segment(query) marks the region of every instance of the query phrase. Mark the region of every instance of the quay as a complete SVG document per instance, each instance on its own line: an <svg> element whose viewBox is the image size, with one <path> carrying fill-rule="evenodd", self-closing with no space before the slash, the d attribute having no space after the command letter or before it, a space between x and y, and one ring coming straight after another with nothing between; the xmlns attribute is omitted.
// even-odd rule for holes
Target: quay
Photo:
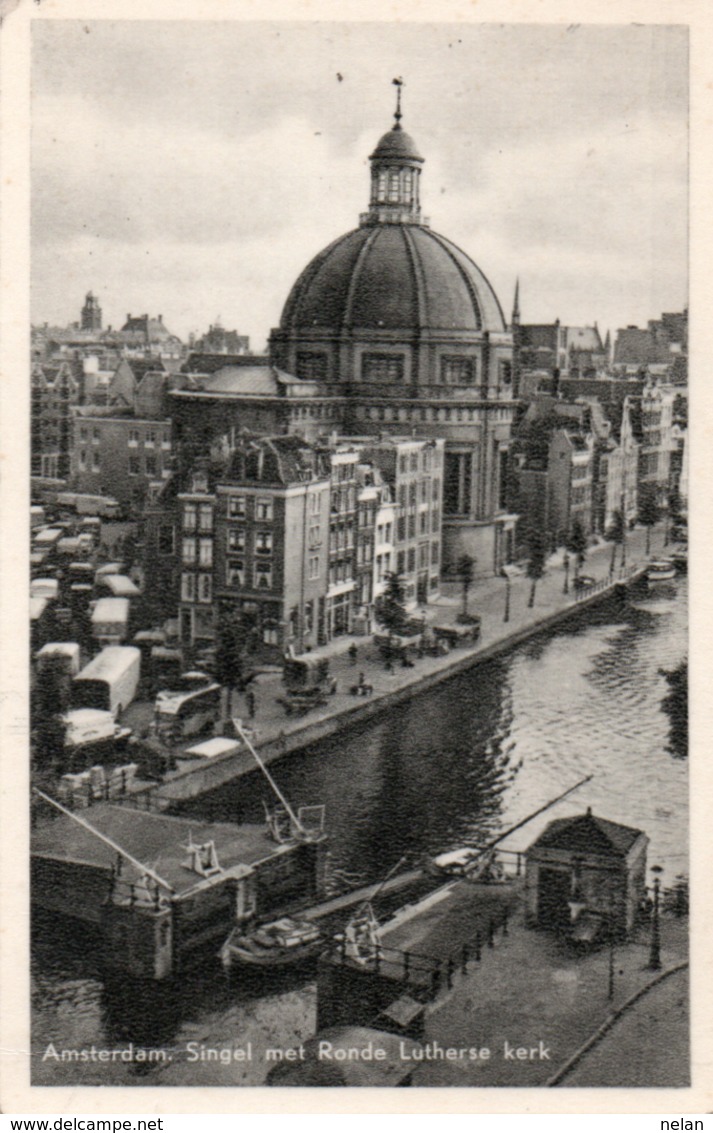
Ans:
<svg viewBox="0 0 713 1133"><path fill-rule="evenodd" d="M568 620L582 616L584 611L605 601L613 600L642 579L647 568L643 531L635 531L627 542L628 565L610 574L611 544L590 549L585 569L596 578L593 586L575 591L570 578L566 594L561 561L552 562L543 578L538 581L534 606L527 605L531 582L524 575L510 579L496 578L486 580L472 592L469 608L481 617L481 638L476 645L455 648L445 656L421 658L413 668L396 668L387 673L370 638L345 638L313 654L330 656L331 671L338 681L338 691L327 704L301 717L287 717L277 701L282 689L278 675L259 685L253 742L266 766L348 729L359 727L385 711L419 696L449 679L517 646L521 642ZM125 804L156 811L167 811L255 771L255 760L245 748L210 760L181 760L177 769L167 773L161 783L133 782L123 800ZM430 620L453 621L462 605L455 587L455 595L429 607ZM374 690L371 696L355 697L348 691L362 671ZM358 660L352 665L346 653L352 640L357 644ZM248 718L244 697L235 696L239 717Z"/></svg>

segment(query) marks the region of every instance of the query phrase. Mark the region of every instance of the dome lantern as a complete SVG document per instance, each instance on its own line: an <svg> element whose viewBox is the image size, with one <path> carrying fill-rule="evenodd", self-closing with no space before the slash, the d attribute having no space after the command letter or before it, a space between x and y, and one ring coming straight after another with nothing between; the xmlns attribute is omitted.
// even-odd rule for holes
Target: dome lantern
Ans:
<svg viewBox="0 0 713 1133"><path fill-rule="evenodd" d="M394 125L380 140L370 157L371 169L371 192L368 212L361 215L359 223L363 226L388 223L427 224L421 215L419 195L419 181L423 160L413 140L401 127L401 94L403 79L392 80L397 89L397 100Z"/></svg>

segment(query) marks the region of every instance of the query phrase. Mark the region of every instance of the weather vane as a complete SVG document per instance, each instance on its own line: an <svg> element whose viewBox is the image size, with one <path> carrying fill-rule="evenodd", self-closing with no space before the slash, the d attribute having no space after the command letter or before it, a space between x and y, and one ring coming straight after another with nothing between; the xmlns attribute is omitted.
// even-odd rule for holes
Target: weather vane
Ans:
<svg viewBox="0 0 713 1133"><path fill-rule="evenodd" d="M395 128L400 128L400 121L402 116L401 111L401 88L405 85L403 78L399 77L392 80L393 84L397 87L397 102L395 114Z"/></svg>

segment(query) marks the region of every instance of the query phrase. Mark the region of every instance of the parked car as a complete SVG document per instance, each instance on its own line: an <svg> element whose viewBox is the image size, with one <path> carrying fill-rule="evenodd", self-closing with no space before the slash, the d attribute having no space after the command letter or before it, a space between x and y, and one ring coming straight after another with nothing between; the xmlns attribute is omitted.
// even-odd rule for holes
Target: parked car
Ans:
<svg viewBox="0 0 713 1133"><path fill-rule="evenodd" d="M596 581L593 577L586 575L578 575L573 581L574 590L583 590L588 589L596 585Z"/></svg>

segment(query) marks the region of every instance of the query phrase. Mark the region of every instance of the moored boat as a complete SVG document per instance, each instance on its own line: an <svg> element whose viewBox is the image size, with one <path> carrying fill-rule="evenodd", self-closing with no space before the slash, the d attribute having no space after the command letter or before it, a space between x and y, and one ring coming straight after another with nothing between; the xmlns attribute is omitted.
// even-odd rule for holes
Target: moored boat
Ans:
<svg viewBox="0 0 713 1133"><path fill-rule="evenodd" d="M239 927L232 931L219 952L224 968L229 971L234 965L245 965L263 967L281 967L301 962L317 955L324 947L324 937L319 928L309 921L284 917L276 921L259 926L249 933Z"/></svg>
<svg viewBox="0 0 713 1133"><path fill-rule="evenodd" d="M688 564L688 552L686 546L675 550L671 556L673 562L679 572L686 573Z"/></svg>
<svg viewBox="0 0 713 1133"><path fill-rule="evenodd" d="M676 574L676 564L670 559L661 559L650 562L646 572L647 581L650 583L668 582L674 579Z"/></svg>

